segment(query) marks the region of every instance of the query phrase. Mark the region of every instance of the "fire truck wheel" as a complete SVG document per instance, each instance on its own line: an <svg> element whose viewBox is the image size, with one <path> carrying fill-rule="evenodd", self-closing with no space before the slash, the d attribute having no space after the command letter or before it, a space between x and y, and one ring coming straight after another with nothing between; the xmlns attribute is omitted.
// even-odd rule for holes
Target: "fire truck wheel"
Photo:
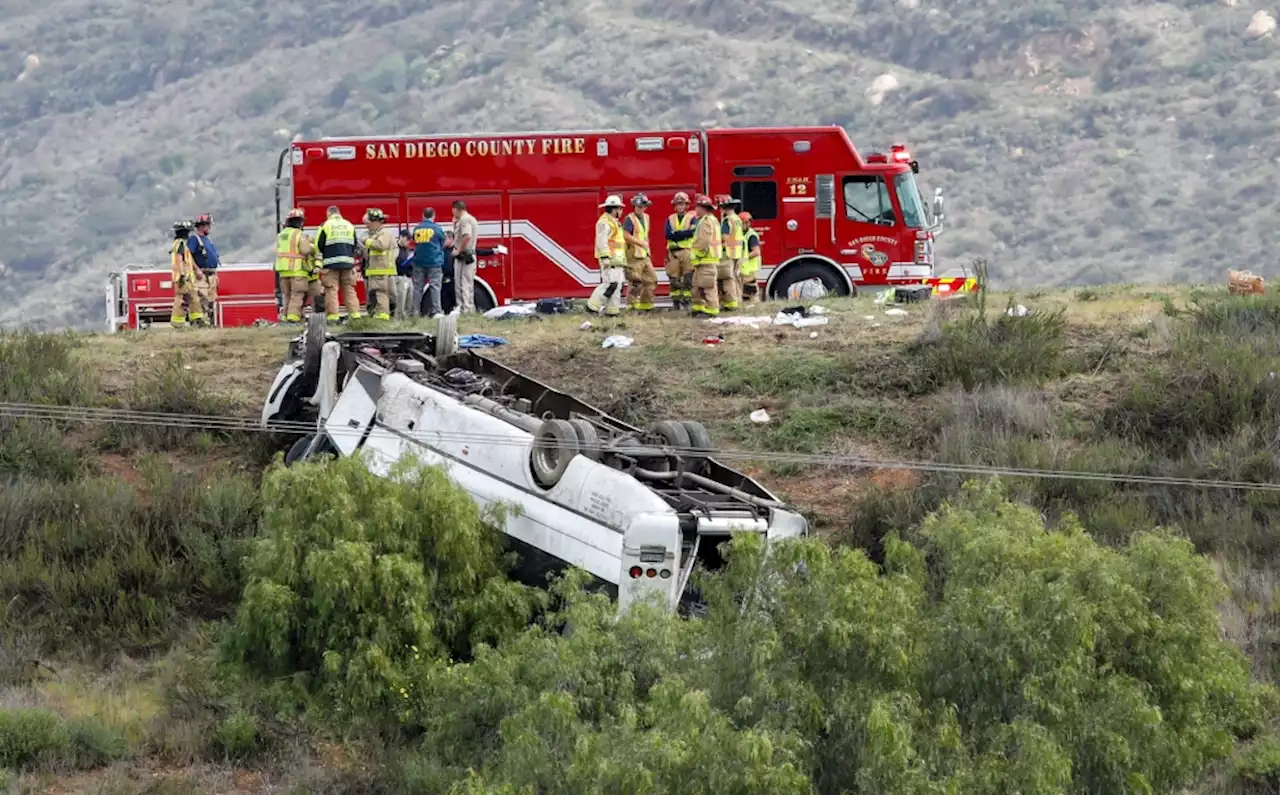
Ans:
<svg viewBox="0 0 1280 795"><path fill-rule="evenodd" d="M668 446L682 451L687 450L692 446L690 436L684 425L677 421L661 421L652 424L648 429L650 433L659 438Z"/></svg>
<svg viewBox="0 0 1280 795"><path fill-rule="evenodd" d="M850 293L847 283L830 265L814 260L805 260L788 267L783 275L770 286L769 295L770 299L786 300L789 288L794 284L815 278L821 281L828 294L835 296L857 297L856 284Z"/></svg>
<svg viewBox="0 0 1280 795"><path fill-rule="evenodd" d="M601 461L602 451L597 431L588 421L579 419L568 420L576 433L581 450L581 454L594 461Z"/></svg>
<svg viewBox="0 0 1280 795"><path fill-rule="evenodd" d="M536 437L531 454L531 467L535 479L544 489L550 489L556 485L564 474L573 458L581 451L576 430L568 421L555 419L543 421Z"/></svg>
<svg viewBox="0 0 1280 795"><path fill-rule="evenodd" d="M457 353L459 341L457 329L457 316L451 315L444 315L437 320L434 351L437 358L443 358Z"/></svg>
<svg viewBox="0 0 1280 795"><path fill-rule="evenodd" d="M318 378L321 364L321 354L327 339L327 333L325 316L314 312L308 320L305 332L303 350L303 364L302 377L304 381L313 381Z"/></svg>
<svg viewBox="0 0 1280 795"><path fill-rule="evenodd" d="M285 455L284 462L287 465L291 465L300 461L304 460L303 455L314 439L314 435L306 435L296 441Z"/></svg>

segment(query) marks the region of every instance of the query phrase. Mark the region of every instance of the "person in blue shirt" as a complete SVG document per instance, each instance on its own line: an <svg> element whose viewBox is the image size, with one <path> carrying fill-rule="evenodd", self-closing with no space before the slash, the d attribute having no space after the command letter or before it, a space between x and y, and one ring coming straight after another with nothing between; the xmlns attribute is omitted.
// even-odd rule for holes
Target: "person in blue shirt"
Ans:
<svg viewBox="0 0 1280 795"><path fill-rule="evenodd" d="M393 280L393 288L392 303L395 316L402 319L414 316L410 310L412 263L412 250L410 244L412 236L409 230L402 228L399 233L396 264L397 274Z"/></svg>
<svg viewBox="0 0 1280 795"><path fill-rule="evenodd" d="M426 291L429 305L427 313L431 318L442 314L441 291L445 258L445 231L435 222L435 208L428 207L423 210L422 221L413 229L412 238L414 246L411 262L412 294L410 298L410 316L421 315L424 287Z"/></svg>
<svg viewBox="0 0 1280 795"><path fill-rule="evenodd" d="M188 246L196 265L204 274L203 284L198 291L205 315L209 322L216 324L215 304L217 300L218 281L217 272L220 262L216 247L208 236L212 225L211 214L202 214L196 218L194 228L188 238Z"/></svg>

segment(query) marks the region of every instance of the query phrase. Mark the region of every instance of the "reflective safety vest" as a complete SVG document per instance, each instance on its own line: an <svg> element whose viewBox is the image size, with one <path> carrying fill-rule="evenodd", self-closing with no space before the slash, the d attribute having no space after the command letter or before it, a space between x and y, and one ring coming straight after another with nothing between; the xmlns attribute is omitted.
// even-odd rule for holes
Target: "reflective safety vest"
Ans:
<svg viewBox="0 0 1280 795"><path fill-rule="evenodd" d="M595 253L596 259L607 259L615 263L624 262L625 240L622 228L617 219L607 212L601 215L597 223L604 223L608 225L608 233L605 247L601 248L598 234Z"/></svg>
<svg viewBox="0 0 1280 795"><path fill-rule="evenodd" d="M671 214L668 219L674 232L683 231L692 228L696 220L696 216L691 212L687 212L681 217L676 213ZM693 239L694 238L690 237L673 243L669 243L669 248L682 249L692 249Z"/></svg>
<svg viewBox="0 0 1280 795"><path fill-rule="evenodd" d="M377 233L371 233L366 242L366 246L369 256L365 268L365 274L372 277L393 276L397 274L396 258L397 250L396 238L385 225ZM389 242L389 247L382 247Z"/></svg>
<svg viewBox="0 0 1280 795"><path fill-rule="evenodd" d="M735 212L727 212L724 220L728 226L728 235L724 242L725 251L724 258L739 260L744 257L744 241L743 226L740 216Z"/></svg>
<svg viewBox="0 0 1280 795"><path fill-rule="evenodd" d="M324 244L322 254L322 267L341 269L353 268L355 261L354 257L356 242L355 226L340 215L328 217L317 234L317 240L323 232Z"/></svg>
<svg viewBox="0 0 1280 795"><path fill-rule="evenodd" d="M293 227L286 227L280 231L277 237L276 255L274 269L284 278L304 277L308 275L307 257L300 252L303 231Z"/></svg>
<svg viewBox="0 0 1280 795"><path fill-rule="evenodd" d="M632 221L634 230L632 234L634 237L647 242L649 239L649 220L648 215L642 218L636 213L632 213L630 217ZM649 249L633 246L629 250L629 259L637 261L643 260L650 257Z"/></svg>
<svg viewBox="0 0 1280 795"><path fill-rule="evenodd" d="M693 248L692 265L713 264L719 264L723 256L721 225L713 213L708 213L698 220L698 231L701 232L703 227L709 228L713 233L713 241L708 249Z"/></svg>
<svg viewBox="0 0 1280 795"><path fill-rule="evenodd" d="M743 260L740 267L740 273L744 276L751 276L759 270L762 258L761 253L750 255L749 250L744 243L744 250L747 255ZM757 230L746 230L744 235L748 243L753 235L757 238L758 252L762 252L763 239Z"/></svg>

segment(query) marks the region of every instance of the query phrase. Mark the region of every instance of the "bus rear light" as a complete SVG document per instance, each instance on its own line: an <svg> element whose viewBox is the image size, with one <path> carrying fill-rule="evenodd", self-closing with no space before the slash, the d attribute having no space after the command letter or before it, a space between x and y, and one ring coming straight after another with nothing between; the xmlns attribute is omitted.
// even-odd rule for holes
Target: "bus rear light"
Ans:
<svg viewBox="0 0 1280 795"><path fill-rule="evenodd" d="M657 572L656 569L650 568L645 573L648 578L653 578L657 576Z"/></svg>
<svg viewBox="0 0 1280 795"><path fill-rule="evenodd" d="M642 568L638 566L632 566L629 571L629 575L633 580L642 576L643 572Z"/></svg>
<svg viewBox="0 0 1280 795"><path fill-rule="evenodd" d="M664 579L668 579L672 576L670 569L662 569L659 574L660 578Z"/></svg>

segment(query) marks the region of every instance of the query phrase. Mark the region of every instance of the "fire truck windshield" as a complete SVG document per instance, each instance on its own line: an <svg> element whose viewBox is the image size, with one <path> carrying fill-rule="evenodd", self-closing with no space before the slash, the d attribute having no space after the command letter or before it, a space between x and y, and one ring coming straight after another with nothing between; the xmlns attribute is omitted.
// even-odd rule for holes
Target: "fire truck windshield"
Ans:
<svg viewBox="0 0 1280 795"><path fill-rule="evenodd" d="M904 226L923 229L926 225L926 218L922 198L912 172L908 171L894 176L894 184L903 216Z"/></svg>

